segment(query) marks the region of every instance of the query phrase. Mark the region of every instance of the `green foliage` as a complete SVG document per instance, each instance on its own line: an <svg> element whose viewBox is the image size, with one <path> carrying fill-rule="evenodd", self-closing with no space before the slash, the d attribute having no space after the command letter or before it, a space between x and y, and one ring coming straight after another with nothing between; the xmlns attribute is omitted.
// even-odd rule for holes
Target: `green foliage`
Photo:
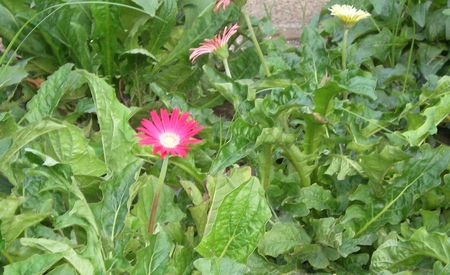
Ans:
<svg viewBox="0 0 450 275"><path fill-rule="evenodd" d="M172 0L134 1L35 1L31 6L21 1L0 1L0 33L5 49L0 58L0 273L9 274L408 274L450 274L449 212L450 206L450 88L448 47L450 14L446 1L358 1L355 6L371 13L371 18L359 21L348 33L346 71L341 64L344 30L341 21L326 10L334 4L349 4L343 0L331 0L311 26L303 26L300 46L288 45L283 37L272 38L275 30L267 18L253 18L247 27L240 1L232 1L227 8L214 14L214 1ZM170 157L168 169L160 195L152 235L147 230L162 163L151 146L139 146L135 136L140 120L159 108L185 110L205 128L198 135L202 142L191 146L186 158ZM190 51L237 21L239 32L228 41L230 75L225 73L226 64L213 55L200 55L193 64L189 60ZM255 45L248 27L254 28L262 53ZM262 68L265 62L271 75Z"/></svg>

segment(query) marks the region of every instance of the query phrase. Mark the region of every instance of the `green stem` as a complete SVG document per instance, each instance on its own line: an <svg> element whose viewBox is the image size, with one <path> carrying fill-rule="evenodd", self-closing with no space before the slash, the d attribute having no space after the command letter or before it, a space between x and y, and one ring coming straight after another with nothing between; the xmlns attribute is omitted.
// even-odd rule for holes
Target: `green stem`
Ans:
<svg viewBox="0 0 450 275"><path fill-rule="evenodd" d="M244 6L243 6L241 10L242 13L246 21L250 34L250 36L254 45L265 72L266 76L270 76L271 74L269 69L265 61L263 54L256 37L255 33L254 33L250 18Z"/></svg>
<svg viewBox="0 0 450 275"><path fill-rule="evenodd" d="M346 68L347 62L347 45L348 35L349 29L345 28L343 40L342 45L342 69L344 70L348 69Z"/></svg>
<svg viewBox="0 0 450 275"><path fill-rule="evenodd" d="M342 45L342 68L344 72L347 68L347 44L349 28L345 28L343 40ZM348 93L346 90L343 94L343 99L346 100L348 99Z"/></svg>
<svg viewBox="0 0 450 275"><path fill-rule="evenodd" d="M292 145L291 147L283 147L284 153L286 156L290 161L294 167L294 168L297 172L300 178L302 187L306 187L310 186L310 184L306 176L306 171L303 170L303 166L299 164L293 154L294 149L295 150L299 150L296 146Z"/></svg>
<svg viewBox="0 0 450 275"><path fill-rule="evenodd" d="M148 228L148 233L153 233L155 220L157 211L158 203L160 196L161 191L164 184L164 180L166 175L168 164L168 162L169 156L165 156L163 160L163 162L161 170L156 189L154 197L152 204L151 211L149 219Z"/></svg>
<svg viewBox="0 0 450 275"><path fill-rule="evenodd" d="M270 173L271 163L271 158L273 147L272 145L268 145L264 147L265 152L263 153L264 161L263 165L264 165L262 173L262 182L264 190L269 186Z"/></svg>
<svg viewBox="0 0 450 275"><path fill-rule="evenodd" d="M224 58L223 60L224 68L225 66L225 71L226 75L230 78L232 78L231 73L229 67L229 66L227 58Z"/></svg>

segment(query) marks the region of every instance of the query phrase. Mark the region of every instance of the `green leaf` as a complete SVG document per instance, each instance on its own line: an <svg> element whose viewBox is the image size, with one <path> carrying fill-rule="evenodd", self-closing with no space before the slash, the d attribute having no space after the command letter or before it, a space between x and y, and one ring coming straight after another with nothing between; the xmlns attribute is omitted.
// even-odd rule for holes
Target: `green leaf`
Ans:
<svg viewBox="0 0 450 275"><path fill-rule="evenodd" d="M123 229L125 217L128 212L127 203L130 197L129 190L131 185L135 182L141 167L143 161L136 161L127 165L123 170L115 171L111 179L102 183L101 188L103 197L101 202L90 205L93 213L103 232L103 236L112 242L117 241L117 237Z"/></svg>
<svg viewBox="0 0 450 275"><path fill-rule="evenodd" d="M336 206L336 201L333 197L330 190L327 190L320 186L315 183L312 186L305 187L300 190L300 195L294 201L298 203L303 202L309 210L313 208L320 211L327 209L332 211Z"/></svg>
<svg viewBox="0 0 450 275"><path fill-rule="evenodd" d="M332 81L327 81L324 86L314 91L314 103L315 105L314 112L325 118L330 110L332 106L332 99L338 94L346 90L337 83L338 82ZM324 124L316 119L313 115L306 117L305 138L303 144L304 149L304 153L308 155L316 152L317 149L320 145L323 139L325 128Z"/></svg>
<svg viewBox="0 0 450 275"><path fill-rule="evenodd" d="M236 169L230 169L227 175L220 174L214 177L208 174L206 181L206 185L208 193L212 198L212 202L207 219L207 223L205 227L205 235L210 233L217 217L219 208L223 201L226 195L240 186L251 179L252 176L250 167L244 167Z"/></svg>
<svg viewBox="0 0 450 275"><path fill-rule="evenodd" d="M156 56L159 52L164 44L171 38L171 32L175 24L178 10L177 5L177 1L173 0L163 0L160 7L157 12L158 19L153 19L149 27L149 31L152 35L150 40L146 48L149 52Z"/></svg>
<svg viewBox="0 0 450 275"><path fill-rule="evenodd" d="M367 231L369 232L387 223L397 224L408 216L412 210L414 200L421 196L431 188L438 186L441 181L439 176L450 164L450 158L447 157L450 153L450 148L442 146L432 150L429 145L423 145L414 157L406 160L402 166L397 168L402 173L391 180L389 184L385 186L384 194L380 197L376 197L365 191L366 197L365 201L368 206L365 207L360 204L354 204L348 207L341 221L342 225L352 221L346 226L352 226L357 236ZM364 196L364 191L360 197ZM371 212L366 210L371 208Z"/></svg>
<svg viewBox="0 0 450 275"><path fill-rule="evenodd" d="M159 0L150 1L140 0L133 0L131 1L137 4L143 8L145 12L147 12L150 16L154 16L157 9L161 3Z"/></svg>
<svg viewBox="0 0 450 275"><path fill-rule="evenodd" d="M0 129L2 129L0 133L0 140L11 136L16 132L18 128L13 117L12 117L10 113L0 113Z"/></svg>
<svg viewBox="0 0 450 275"><path fill-rule="evenodd" d="M221 258L226 256L241 263L245 263L248 257L254 250L259 240L264 235L264 228L265 224L272 215L266 203L264 193L259 182L256 178L251 178L250 180L241 185L230 193L226 195L218 209L217 216L210 232L205 235L196 249L203 257L209 258L213 256Z"/></svg>
<svg viewBox="0 0 450 275"><path fill-rule="evenodd" d="M357 161L350 159L347 156L343 155L332 155L325 165L330 164L325 172L325 174L329 175L333 175L337 174L337 179L340 180L344 180L346 177L354 175L358 173L360 174L362 173L362 169L360 165Z"/></svg>
<svg viewBox="0 0 450 275"><path fill-rule="evenodd" d="M8 164L10 160L22 147L26 145L33 140L42 135L49 132L56 130L65 128L66 126L51 120L42 120L42 121L31 123L25 127L15 133L13 138L13 142L10 148L1 156L0 161L0 169L9 179L14 186L18 184L14 179L13 172L9 168Z"/></svg>
<svg viewBox="0 0 450 275"><path fill-rule="evenodd" d="M96 46L100 47L96 53L99 57L104 75L113 78L114 76L114 63L116 54L121 51L117 31L121 26L119 19L119 8L116 6L108 4L108 2L101 2L99 3L92 3L90 6L92 16L95 21L94 29L92 30L92 34L94 34L99 45Z"/></svg>
<svg viewBox="0 0 450 275"><path fill-rule="evenodd" d="M158 72L162 66L172 65L177 59L184 58L188 59L189 49L193 47L198 47L198 45L204 38L213 38L216 33L223 25L231 14L236 13L236 10L232 6L224 11L217 14L210 12L214 3L210 3L203 12L197 15L193 24L187 29L183 33L180 39L174 48L153 68L152 72Z"/></svg>
<svg viewBox="0 0 450 275"><path fill-rule="evenodd" d="M427 1L424 3L412 5L412 6L409 10L408 9L409 13L413 19L420 27L424 27L424 26L426 22L426 17L429 9L432 3L432 1Z"/></svg>
<svg viewBox="0 0 450 275"><path fill-rule="evenodd" d="M0 213L0 219L2 222L0 226L2 237L5 242L7 246L17 238L23 231L29 227L39 223L52 213L41 213L37 214L31 213L16 214L19 208L24 202L23 198L18 197L14 196L9 196L1 200L2 210Z"/></svg>
<svg viewBox="0 0 450 275"><path fill-rule="evenodd" d="M393 33L387 28L383 28L378 34L374 35L370 35L360 41L352 47L351 46L348 55L348 60L349 64L354 64L358 66L365 61L376 58L382 62L386 60L390 53L390 50L394 41L401 45L402 42L405 46L407 41L400 40L397 36L396 38Z"/></svg>
<svg viewBox="0 0 450 275"><path fill-rule="evenodd" d="M424 269L418 264L423 260L429 257L446 265L450 264L450 239L447 234L435 232L430 233L423 227L416 230L409 240L399 240L391 239L382 244L373 254L371 261L370 270L375 273L386 270L393 272L397 272L401 270L419 271Z"/></svg>
<svg viewBox="0 0 450 275"><path fill-rule="evenodd" d="M11 85L17 84L21 82L24 78L28 76L28 74L25 69L23 65L18 64L13 66L9 65L8 66L4 65L0 66L0 89L2 89Z"/></svg>
<svg viewBox="0 0 450 275"><path fill-rule="evenodd" d="M233 79L249 79L253 77L258 74L261 64L260 60L254 47L249 47L240 52L236 59L231 59L229 62L230 71L232 75Z"/></svg>
<svg viewBox="0 0 450 275"><path fill-rule="evenodd" d="M189 275L193 274L194 267L193 266L193 262L197 255L192 247L188 247L179 245L177 245L174 250L172 254L171 260L168 265L166 272L166 274L172 274Z"/></svg>
<svg viewBox="0 0 450 275"><path fill-rule="evenodd" d="M231 129L231 139L222 147L217 156L213 161L210 169L210 173L214 175L221 171L223 169L235 163L247 155L254 150L256 140L260 132L259 128L254 126L240 118L232 124Z"/></svg>
<svg viewBox="0 0 450 275"><path fill-rule="evenodd" d="M301 70L304 75L311 77L307 81L314 83L316 87L317 87L325 76L329 65L329 58L325 48L325 42L317 29L305 26L302 30L301 40L302 50L302 55L303 59L299 65Z"/></svg>
<svg viewBox="0 0 450 275"><path fill-rule="evenodd" d="M134 136L135 132L128 123L130 111L127 107L121 104L117 99L113 88L97 76L81 70L77 72L82 75L87 81L91 91L97 111L98 120L99 120L105 162L109 171L114 171L119 170L135 160L135 156L132 154L131 149L136 142Z"/></svg>
<svg viewBox="0 0 450 275"><path fill-rule="evenodd" d="M22 261L14 262L6 266L5 265L4 275L25 274L49 274L45 272L47 271L60 260L63 258L64 253L53 253L49 254L35 254L27 259Z"/></svg>
<svg viewBox="0 0 450 275"><path fill-rule="evenodd" d="M140 176L134 188L138 188L138 201L131 212L137 220L133 225L133 229L140 231L147 234L147 226L150 213L158 179L152 175ZM163 224L167 222L178 222L186 216L174 202L174 190L168 186L164 185L159 198L158 206L158 210L156 214L155 223Z"/></svg>
<svg viewBox="0 0 450 275"><path fill-rule="evenodd" d="M209 80L212 84L218 91L221 94L232 104L235 110L239 110L239 107L244 101L247 97L248 91L248 86L239 83L234 81L227 76L219 72L208 65L204 65L202 68L206 75L208 76Z"/></svg>
<svg viewBox="0 0 450 275"><path fill-rule="evenodd" d="M166 274L165 271L170 258L169 254L172 249L172 244L168 236L164 231L160 231L155 235L151 234L150 236L149 245L141 250L137 251L136 261L136 265L131 270L130 274L132 275L153 274L157 275L161 274Z"/></svg>
<svg viewBox="0 0 450 275"><path fill-rule="evenodd" d="M296 225L292 223L279 223L274 224L271 230L265 233L259 242L258 247L258 252L263 255L268 255L275 258L279 256L278 255L290 252L294 247L301 245L305 243L310 243L311 239L303 228Z"/></svg>
<svg viewBox="0 0 450 275"><path fill-rule="evenodd" d="M200 271L201 274L206 275L214 274L215 275L229 275L227 274L239 275L248 273L250 270L246 265L239 263L232 259L225 257L220 259L216 258L207 259L203 258L197 259L194 263L195 268Z"/></svg>
<svg viewBox="0 0 450 275"><path fill-rule="evenodd" d="M67 82L67 79L72 69L73 64L66 64L61 67L44 82L38 92L30 101L27 105L29 111L26 116L26 118L30 123L40 121L44 118L51 117L53 113L64 93Z"/></svg>
<svg viewBox="0 0 450 275"><path fill-rule="evenodd" d="M447 117L450 112L450 94L447 89L447 93L440 95L438 100L436 104L428 107L420 113L420 117L421 121L414 126L410 127L411 128L401 134L408 140L411 146L416 146L422 144L426 139L429 135L433 135L437 133L437 125ZM442 77L439 81L435 91L437 92L440 90L447 88L450 82L450 77ZM412 124L414 117L410 116L408 120Z"/></svg>
<svg viewBox="0 0 450 275"><path fill-rule="evenodd" d="M314 267L318 269L323 269L327 267L330 263L324 251L319 244L304 244L296 251L300 256L300 260L302 261L306 261L306 260Z"/></svg>
<svg viewBox="0 0 450 275"><path fill-rule="evenodd" d="M66 126L66 128L50 132L45 135L45 140L41 143L45 144L45 148L46 154L50 155L56 160L70 165L74 175L80 175L101 176L106 174L106 167L104 162L98 159L93 148L89 145L89 141L85 137L83 132L80 128L64 122L62 124Z"/></svg>
<svg viewBox="0 0 450 275"><path fill-rule="evenodd" d="M36 248L46 252L55 253L61 253L64 258L81 274L85 274L87 275L94 274L94 269L92 264L88 259L84 258L75 251L70 245L60 242L52 240L44 239L25 238L21 238L20 241L22 245Z"/></svg>
<svg viewBox="0 0 450 275"><path fill-rule="evenodd" d="M359 162L365 174L373 184L381 183L384 178L388 173L394 169L394 164L400 161L405 160L411 157L411 156L403 152L400 148L392 146L386 145L372 153L366 155L362 155L359 157L360 161Z"/></svg>

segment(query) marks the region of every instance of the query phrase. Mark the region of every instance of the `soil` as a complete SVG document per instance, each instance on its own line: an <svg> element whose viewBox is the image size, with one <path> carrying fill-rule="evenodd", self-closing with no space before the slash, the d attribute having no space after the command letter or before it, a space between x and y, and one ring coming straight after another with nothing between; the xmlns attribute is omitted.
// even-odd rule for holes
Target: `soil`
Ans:
<svg viewBox="0 0 450 275"><path fill-rule="evenodd" d="M249 15L261 18L267 16L277 27L287 40L298 40L301 34L302 25L309 24L314 16L319 14L321 10L328 2L328 0L248 0L246 5Z"/></svg>

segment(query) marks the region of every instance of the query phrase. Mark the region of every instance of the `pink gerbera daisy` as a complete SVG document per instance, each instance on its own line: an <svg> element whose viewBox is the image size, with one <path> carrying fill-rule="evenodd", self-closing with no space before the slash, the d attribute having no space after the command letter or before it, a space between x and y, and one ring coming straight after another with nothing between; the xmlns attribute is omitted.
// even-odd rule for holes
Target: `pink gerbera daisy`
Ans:
<svg viewBox="0 0 450 275"><path fill-rule="evenodd" d="M142 134L135 134L136 137L141 138L139 141L139 145L154 145L153 154L160 152L163 159L168 153L173 156L178 155L181 157L185 157L190 149L187 145L200 142L202 140L191 138L204 128L203 126L198 126L198 122L193 119L187 120L190 114L187 112L183 112L179 118L179 109L175 108L170 117L166 110L162 109L160 111L161 118L159 117L156 111L151 111L150 114L152 121L145 119L141 120L142 127L138 127L137 130L143 132Z"/></svg>
<svg viewBox="0 0 450 275"><path fill-rule="evenodd" d="M226 58L228 55L228 48L227 43L231 36L236 33L239 27L237 23L233 25L228 30L228 26L224 28L223 33L219 33L212 39L205 39L203 43L201 43L200 47L196 48L192 48L190 49L192 52L189 58L193 64L195 59L201 55L209 53L218 53L219 57Z"/></svg>
<svg viewBox="0 0 450 275"><path fill-rule="evenodd" d="M230 4L231 0L217 0L215 5L214 8L214 12L217 13L222 6L223 11L224 10L226 10L226 7Z"/></svg>

